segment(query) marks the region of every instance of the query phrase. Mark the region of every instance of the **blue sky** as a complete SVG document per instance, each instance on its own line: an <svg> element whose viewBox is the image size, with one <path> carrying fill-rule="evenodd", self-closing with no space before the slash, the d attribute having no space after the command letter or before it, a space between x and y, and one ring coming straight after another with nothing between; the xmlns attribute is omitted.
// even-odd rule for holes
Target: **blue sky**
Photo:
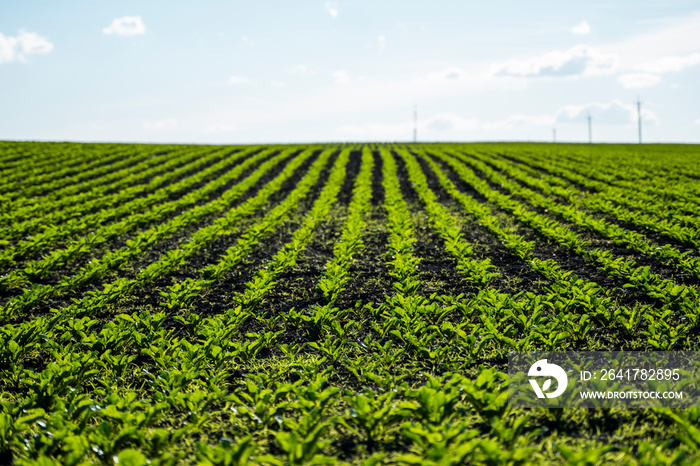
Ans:
<svg viewBox="0 0 700 466"><path fill-rule="evenodd" d="M0 2L0 139L222 143L411 140L413 129L413 107L418 106L418 141L552 140L555 127L558 141L588 141L587 116L590 111L594 142L637 142L636 97L642 100L644 139L649 142L700 142L700 3L687 1L526 2L506 1L240 1L58 2L30 0L21 2Z"/></svg>

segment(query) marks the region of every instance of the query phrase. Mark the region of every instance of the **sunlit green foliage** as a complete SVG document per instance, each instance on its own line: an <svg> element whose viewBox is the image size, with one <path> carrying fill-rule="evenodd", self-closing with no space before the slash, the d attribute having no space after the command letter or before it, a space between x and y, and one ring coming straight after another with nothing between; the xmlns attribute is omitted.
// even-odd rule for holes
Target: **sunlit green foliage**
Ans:
<svg viewBox="0 0 700 466"><path fill-rule="evenodd" d="M517 410L507 403L507 356L514 350L696 350L700 319L700 162L700 152L693 146L596 146L516 144L416 144L252 146L182 146L0 142L0 463L145 465L466 464L697 464L700 460L700 410Z"/></svg>

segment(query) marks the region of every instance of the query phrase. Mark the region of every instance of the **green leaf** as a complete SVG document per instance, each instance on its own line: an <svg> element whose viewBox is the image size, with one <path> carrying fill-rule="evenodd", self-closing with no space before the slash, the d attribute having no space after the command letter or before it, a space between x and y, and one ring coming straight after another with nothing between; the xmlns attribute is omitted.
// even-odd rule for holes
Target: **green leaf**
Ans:
<svg viewBox="0 0 700 466"><path fill-rule="evenodd" d="M127 449L120 452L115 459L115 463L121 466L146 466L149 462L145 455L139 451L134 449Z"/></svg>

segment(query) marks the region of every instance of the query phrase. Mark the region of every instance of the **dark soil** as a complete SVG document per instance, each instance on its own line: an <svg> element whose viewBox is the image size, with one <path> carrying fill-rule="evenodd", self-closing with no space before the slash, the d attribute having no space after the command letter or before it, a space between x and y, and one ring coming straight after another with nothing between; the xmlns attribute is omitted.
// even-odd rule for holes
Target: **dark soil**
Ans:
<svg viewBox="0 0 700 466"><path fill-rule="evenodd" d="M217 283L202 299L198 299L193 311L216 314L232 307L235 293L245 291L245 286L254 276L260 266L271 259L291 238L294 232L303 222L304 214L308 212L324 186L338 153L335 153L331 158L321 173L318 181L293 213L291 218L270 235L262 240L243 262L236 267ZM147 285L140 287L133 297L133 302L142 302L142 298L147 296L159 303L159 293L174 283L190 278L200 278L200 270L209 265L217 262L225 251L235 243L242 231L239 230L238 234L220 237L208 244L199 252L189 259L185 266ZM272 196L267 208L261 212L260 217L284 199L304 175L312 160L308 160L306 165L301 167L286 181L278 192ZM315 159L316 155L310 159Z"/></svg>
<svg viewBox="0 0 700 466"><path fill-rule="evenodd" d="M517 224L517 234L521 235L524 239L535 243L534 256L540 259L555 259L564 271L570 270L579 278L593 282L604 288L613 289L615 298L623 305L631 305L641 300L646 301L645 297L622 288L620 280L608 275L593 264L589 262L538 232L523 224ZM525 274L521 283L529 287L523 291L542 292L544 283L543 278L526 264L519 264L516 257L506 255L505 260L500 261L491 259L494 265L503 265L507 267L517 267L513 272L520 272ZM452 169L447 164L436 159L455 186L462 191L466 185ZM510 270L504 277L509 282L514 280ZM533 288L532 283L540 285Z"/></svg>
<svg viewBox="0 0 700 466"><path fill-rule="evenodd" d="M114 239L105 245L94 249L90 255L71 261L62 269L42 277L36 277L32 283L43 284L54 284L61 280L65 275L74 275L92 259L101 257L108 252L116 250L126 246L126 242L146 230L152 227L152 223L140 227L128 234ZM245 170L240 176L214 191L208 196L191 205L187 206L186 209L205 204L215 199L238 182L244 179L258 167L253 166ZM169 202L180 198L188 193L198 189L225 172L232 169L244 160L238 160L234 164L215 173L211 176L189 187L187 191L183 191L171 194L164 202ZM260 182L231 205L237 205L248 197L262 185ZM158 223L164 223L181 214L181 209L161 217ZM282 170L285 164L281 163L265 176L261 182L274 176ZM50 250L57 250L66 246L70 243L71 237L53 244ZM21 294L20 290L0 290L0 297L14 296ZM29 260L18 261L13 270L22 269ZM120 221L121 217L100 226L105 226ZM137 197L146 197L151 193L143 193ZM211 162L208 166L220 161L220 158ZM44 250L41 254L45 254L49 251ZM266 160L276 154L271 154ZM206 167L201 167L199 171Z"/></svg>
<svg viewBox="0 0 700 466"><path fill-rule="evenodd" d="M555 176L566 181L568 183L572 185L577 189L584 192L594 193L598 191L592 187L587 187L572 180L568 178L563 175L556 174L549 171L543 167L534 165L502 153L498 153L499 156L513 163L514 165L527 167L545 175Z"/></svg>
<svg viewBox="0 0 700 466"><path fill-rule="evenodd" d="M118 278L134 279L138 272L152 262L159 260L162 254L172 249L176 249L196 231L210 223L213 216L181 230L177 234L157 243L150 249L144 252L137 260L110 273L100 282L84 286L65 295L50 299L47 303L39 302L31 312L31 316L41 315L47 312L52 308L58 308L72 304L72 299L82 296L88 291L102 288L101 283L108 283ZM214 260L231 244L237 239L238 233L232 236L220 237L188 262L188 267L199 267L210 263L208 257ZM319 150L308 160L284 183L279 191L271 196L266 209L277 204L301 179L320 152ZM233 202L232 207L240 204L250 197L255 195L258 190L282 171L284 165L280 164L261 178L255 186ZM159 294L143 290L142 297L153 296L157 297ZM165 286L172 283L164 278L155 285ZM256 218L264 214L265 210L261 210L252 218ZM54 277L65 274L65 270L53 274ZM321 177L327 176L329 168L327 166ZM148 303L158 298L150 297ZM146 302L137 299L133 302Z"/></svg>
<svg viewBox="0 0 700 466"><path fill-rule="evenodd" d="M687 252L695 252L695 248L681 243L674 239L650 230L648 228L617 219L607 214L588 210L586 212L595 218L611 224L615 224L627 230L639 233L661 246L669 245L677 249L682 253ZM573 231L585 238L590 236L594 242L597 237L593 237L595 234L584 228L576 225L558 217L559 221ZM518 198L531 209L543 215L548 215L546 210L529 205L526 200L519 197ZM542 196L551 197L537 189L517 180L513 180L521 185L540 193ZM662 263L658 263L654 265L660 270L669 269L673 271L674 269ZM569 202L556 196L550 196L560 204L567 204ZM645 257L640 255L640 260L644 260L648 265L654 262L652 258ZM501 172L492 164L485 162L488 166L506 176ZM682 277L690 274L680 271L679 277L683 279ZM633 250L628 248L631 254L640 254Z"/></svg>

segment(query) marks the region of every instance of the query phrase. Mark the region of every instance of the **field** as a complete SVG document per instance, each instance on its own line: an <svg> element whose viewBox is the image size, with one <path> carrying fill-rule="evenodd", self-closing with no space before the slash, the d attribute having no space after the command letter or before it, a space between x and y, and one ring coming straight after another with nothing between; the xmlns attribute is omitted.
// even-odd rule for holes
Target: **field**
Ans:
<svg viewBox="0 0 700 466"><path fill-rule="evenodd" d="M700 149L682 145L420 144L203 146L0 142L0 463L55 465L100 464L272 464L438 464L700 464L700 409L514 409L507 403L507 360L510 352L537 350L697 350L700 333Z"/></svg>

